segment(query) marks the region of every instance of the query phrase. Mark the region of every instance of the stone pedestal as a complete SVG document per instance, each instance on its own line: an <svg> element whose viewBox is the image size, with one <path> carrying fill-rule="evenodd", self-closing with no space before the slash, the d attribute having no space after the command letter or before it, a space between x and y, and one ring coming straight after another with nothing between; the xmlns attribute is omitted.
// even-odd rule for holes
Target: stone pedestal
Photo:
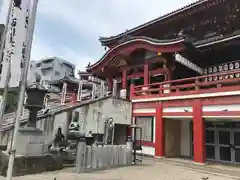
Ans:
<svg viewBox="0 0 240 180"><path fill-rule="evenodd" d="M25 127L21 129L20 129L18 134L19 134L17 139L16 146L16 155L28 157L41 157L48 152L48 145L46 137L43 135L42 131L36 128L32 127Z"/></svg>

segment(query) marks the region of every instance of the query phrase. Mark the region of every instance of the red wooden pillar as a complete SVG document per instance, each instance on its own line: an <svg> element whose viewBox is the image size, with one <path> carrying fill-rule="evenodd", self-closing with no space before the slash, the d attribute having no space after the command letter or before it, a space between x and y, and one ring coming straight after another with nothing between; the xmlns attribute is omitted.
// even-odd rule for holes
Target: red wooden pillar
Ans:
<svg viewBox="0 0 240 180"><path fill-rule="evenodd" d="M162 107L162 103L161 102L157 108L156 107L155 122L155 156L159 156L161 157L165 156L165 136L164 119L162 115L163 115Z"/></svg>
<svg viewBox="0 0 240 180"><path fill-rule="evenodd" d="M202 107L200 99L195 99L193 105L193 128L194 152L194 161L200 163L205 163L206 159L206 155L205 140L205 127L204 120L202 117Z"/></svg>
<svg viewBox="0 0 240 180"><path fill-rule="evenodd" d="M150 84L149 83L149 77L148 64L146 61L144 64L144 85Z"/></svg>
<svg viewBox="0 0 240 180"><path fill-rule="evenodd" d="M124 71L123 69L122 76L122 89L126 89L127 87L127 73L126 68Z"/></svg>
<svg viewBox="0 0 240 180"><path fill-rule="evenodd" d="M169 81L172 80L172 74L171 67L169 67L167 71L167 79L165 80Z"/></svg>
<svg viewBox="0 0 240 180"><path fill-rule="evenodd" d="M112 91L113 85L113 78L112 77L108 77L107 79L108 89L110 91Z"/></svg>

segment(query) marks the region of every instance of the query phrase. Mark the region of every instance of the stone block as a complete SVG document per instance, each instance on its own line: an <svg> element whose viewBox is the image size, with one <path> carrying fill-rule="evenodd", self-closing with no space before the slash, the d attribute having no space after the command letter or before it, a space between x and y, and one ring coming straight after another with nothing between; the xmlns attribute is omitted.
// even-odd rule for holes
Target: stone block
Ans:
<svg viewBox="0 0 240 180"><path fill-rule="evenodd" d="M33 131L29 131L29 129L24 129L24 128L19 131L19 133L16 143L16 155L23 156L27 157L32 156L36 157L41 156L48 152L48 144L46 144L47 137L45 137L41 131L37 130Z"/></svg>

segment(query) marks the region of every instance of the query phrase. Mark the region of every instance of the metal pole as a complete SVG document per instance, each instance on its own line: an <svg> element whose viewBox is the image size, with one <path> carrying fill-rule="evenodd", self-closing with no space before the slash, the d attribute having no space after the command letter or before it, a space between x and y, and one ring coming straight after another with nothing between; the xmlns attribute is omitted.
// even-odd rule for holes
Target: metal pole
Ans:
<svg viewBox="0 0 240 180"><path fill-rule="evenodd" d="M19 97L18 106L15 119L15 127L13 136L12 145L9 152L10 153L8 165L7 176L6 180L12 180L12 175L14 162L16 150L16 143L18 132L20 125L20 120L23 107L23 105L25 97L25 90L27 82L27 77L29 68L31 52L32 45L33 35L35 24L36 15L37 11L38 0L33 0L32 9L30 17L29 24L27 31L26 44L27 44L26 51L26 60L23 71L23 75L21 76L20 87L20 92Z"/></svg>
<svg viewBox="0 0 240 180"><path fill-rule="evenodd" d="M9 26L11 12L13 1L14 0L10 0L9 4L8 13L5 26L4 31L1 37L1 41L0 58L0 72L2 72L2 66L4 54L3 51L4 51L6 38ZM7 99L8 89L8 85L10 81L11 77L11 62L9 61L8 63L6 79L5 78L4 91L3 98L1 103L0 114L0 125L3 120L4 113ZM1 77L1 73L0 75Z"/></svg>

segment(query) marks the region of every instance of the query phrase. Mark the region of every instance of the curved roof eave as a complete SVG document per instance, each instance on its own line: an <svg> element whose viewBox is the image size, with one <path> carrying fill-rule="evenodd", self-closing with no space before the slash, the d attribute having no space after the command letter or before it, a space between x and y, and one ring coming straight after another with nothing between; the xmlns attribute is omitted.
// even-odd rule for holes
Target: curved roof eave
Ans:
<svg viewBox="0 0 240 180"><path fill-rule="evenodd" d="M104 59L117 49L121 47L129 44L138 42L143 43L150 44L156 46L163 46L174 45L179 43L183 43L185 40L185 38L179 38L167 40L160 40L141 36L143 37L129 37L130 39L120 44L119 44L107 51L101 59L92 65L90 65L87 69L87 71L89 71L97 66L104 61Z"/></svg>
<svg viewBox="0 0 240 180"><path fill-rule="evenodd" d="M179 13L183 12L189 9L200 5L209 0L198 0L194 2L181 8L166 14L160 17L148 22L136 27L131 29L126 32L129 34L130 34L147 27L148 26L149 26L165 19L175 15ZM102 43L106 43L106 42L120 38L124 36L125 32L124 32L115 36L107 37L100 37L99 40Z"/></svg>

